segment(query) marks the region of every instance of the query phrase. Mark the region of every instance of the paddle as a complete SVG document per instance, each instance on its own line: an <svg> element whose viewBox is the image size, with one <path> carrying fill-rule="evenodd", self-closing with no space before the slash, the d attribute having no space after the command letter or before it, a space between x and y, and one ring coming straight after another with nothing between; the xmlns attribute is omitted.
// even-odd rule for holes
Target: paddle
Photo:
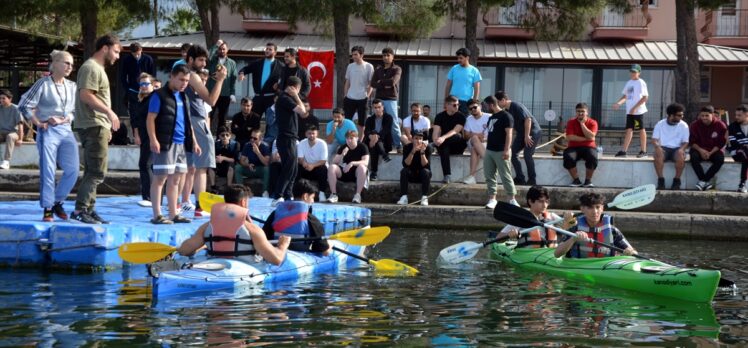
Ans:
<svg viewBox="0 0 748 348"><path fill-rule="evenodd" d="M364 257L333 246L333 250L340 252L354 258L358 259L367 263L375 267L376 271L412 276L410 275L416 275L419 271L415 268L395 260L389 259L374 260L369 258Z"/></svg>
<svg viewBox="0 0 748 348"><path fill-rule="evenodd" d="M628 210L640 207L649 204L654 200L656 193L655 185L649 184L633 188L622 192L615 197L613 201L607 204L608 207L616 207L620 209ZM459 263L471 259L478 253L479 249L495 243L499 243L508 239L508 237L503 237L490 240L480 243L468 241L455 244L441 250L439 256L439 260L448 263ZM537 228L534 226L519 231L520 234L529 232ZM555 224L561 221L554 221L549 224Z"/></svg>
<svg viewBox="0 0 748 348"><path fill-rule="evenodd" d="M162 259L176 250L176 247L170 246L165 244L152 242L136 242L124 244L118 249L118 253L121 259L131 263L138 264L151 263ZM305 241L322 239L337 240L347 244L353 245L366 246L378 243L385 239L390 233L390 229L387 225L378 227L355 229L345 231L326 237L296 238L291 239L294 241Z"/></svg>
<svg viewBox="0 0 748 348"><path fill-rule="evenodd" d="M576 237L575 233L557 227L550 224L545 224L541 222L529 211L505 202L499 202L494 210L494 217L498 220L502 221L508 224L525 228L536 227L544 227L553 229L558 232L571 237ZM607 243L591 240L592 243L623 253L624 249L615 246ZM720 278L718 287L731 287L736 286L734 282L726 279ZM656 260L637 254L630 255L640 259L652 261Z"/></svg>

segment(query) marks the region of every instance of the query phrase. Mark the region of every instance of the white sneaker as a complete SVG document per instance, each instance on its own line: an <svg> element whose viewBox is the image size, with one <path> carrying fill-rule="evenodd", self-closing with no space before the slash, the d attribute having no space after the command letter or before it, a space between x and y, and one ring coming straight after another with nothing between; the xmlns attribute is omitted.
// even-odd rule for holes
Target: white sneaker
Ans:
<svg viewBox="0 0 748 348"><path fill-rule="evenodd" d="M444 183L448 184L452 182L451 175L445 175L443 181Z"/></svg>
<svg viewBox="0 0 748 348"><path fill-rule="evenodd" d="M269 195L268 191L264 191L262 194L263 199L264 198L268 198L269 196Z"/></svg>
<svg viewBox="0 0 748 348"><path fill-rule="evenodd" d="M284 198L280 197L276 199L273 199L270 206L275 207L280 203L284 202Z"/></svg>
<svg viewBox="0 0 748 348"><path fill-rule="evenodd" d="M520 205L516 199L512 199L508 202L511 204L515 206L520 207Z"/></svg>
<svg viewBox="0 0 748 348"><path fill-rule="evenodd" d="M463 180L463 183L469 185L476 184L476 180L474 175L471 175L469 176Z"/></svg>
<svg viewBox="0 0 748 348"><path fill-rule="evenodd" d="M360 204L362 200L361 199L361 195L358 193L357 193L353 196L352 203L359 204Z"/></svg>
<svg viewBox="0 0 748 348"><path fill-rule="evenodd" d="M707 183L703 181L699 181L695 186L697 190L702 191L704 191L707 185Z"/></svg>
<svg viewBox="0 0 748 348"><path fill-rule="evenodd" d="M320 202L324 202L328 199L327 198L324 192L319 192L318 201Z"/></svg>
<svg viewBox="0 0 748 348"><path fill-rule="evenodd" d="M338 194L332 193L328 199L327 201L330 203L336 203L340 200L339 199L337 195Z"/></svg>
<svg viewBox="0 0 748 348"><path fill-rule="evenodd" d="M184 212L194 211L196 207L195 206L191 201L186 201L188 202L183 202L181 205L181 211Z"/></svg>
<svg viewBox="0 0 748 348"><path fill-rule="evenodd" d="M408 199L407 195L402 195L400 199L397 202L398 205L408 205Z"/></svg>
<svg viewBox="0 0 748 348"><path fill-rule="evenodd" d="M428 196L422 196L420 203L421 206L427 206L429 205L428 200Z"/></svg>
<svg viewBox="0 0 748 348"><path fill-rule="evenodd" d="M0 169L8 169L10 168L10 164L9 161L5 160L4 159L1 163L0 161Z"/></svg>
<svg viewBox="0 0 748 348"><path fill-rule="evenodd" d="M138 201L137 204L142 207L152 207L152 202L148 200L140 200L142 201Z"/></svg>
<svg viewBox="0 0 748 348"><path fill-rule="evenodd" d="M494 209L496 206L498 202L496 199L489 199L489 200L485 206L485 208L490 209Z"/></svg>

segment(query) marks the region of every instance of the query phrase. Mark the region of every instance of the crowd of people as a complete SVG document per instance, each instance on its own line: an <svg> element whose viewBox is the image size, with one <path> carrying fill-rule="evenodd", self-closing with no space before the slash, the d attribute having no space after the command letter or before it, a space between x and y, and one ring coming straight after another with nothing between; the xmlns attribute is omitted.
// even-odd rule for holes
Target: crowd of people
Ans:
<svg viewBox="0 0 748 348"><path fill-rule="evenodd" d="M518 206L516 185L537 185L537 176L533 156L542 134L539 124L527 107L511 99L506 90L480 100L481 72L469 63L471 52L463 47L456 52L457 63L450 69L444 93L444 108L431 119L431 106L412 102L403 120L398 113L399 83L403 72L389 47L382 50L382 64L375 67L364 60L364 47L354 45L346 72L342 107L333 109L332 118L320 135L320 124L307 99L311 88L309 72L298 63L298 50L286 48L282 62L277 57L277 45L268 42L263 57L240 69L228 55L228 44L220 39L211 49L191 44L182 45L182 58L174 63L167 82L156 80L154 62L137 42L131 44L121 63L120 83L124 86L134 141L140 148L141 206L153 208L152 224L190 223L191 219L181 215L191 211L196 219L208 215L194 198L215 186L224 177L227 185L242 184L249 178L262 178L262 196L272 198L272 205L294 200L294 182L303 178L319 189L318 201L338 202L338 181L356 183L352 203L360 203L368 182L379 179L380 163L390 162L394 153L402 153L399 204L408 205L408 183L421 183L420 205L427 205L432 176L431 155L438 155L445 184L453 182L450 156L470 154L469 174L460 180L466 184L475 184L478 171L482 166L487 188L487 209L496 207L499 179L504 189L504 200ZM88 224L107 223L95 210L96 190L106 174L109 141L120 126L119 116L112 110L108 76L103 68L116 62L122 48L116 36L106 35L97 40L95 54L80 66L75 83L67 78L75 65L71 54L57 50L51 55L50 74L36 82L15 107L10 91L0 90L0 136L6 141L5 156L0 168L8 169L14 146L21 145L24 118L36 127L41 177L40 199L44 221L69 218L62 205L78 178L79 154L74 130L82 145L84 170L71 218ZM675 161L676 172L670 187L679 190L687 153L699 181L695 188L707 191L724 161L724 150L742 164L739 191L745 193L748 170L748 108L739 105L734 122L728 127L716 116L713 107L705 106L691 126L682 121L684 109L678 103L667 106L667 118L658 122L653 131L654 163L660 189L665 189L664 162ZM590 117L588 105L580 101L566 127L567 148L563 152L563 165L571 177L571 186L593 187L592 179L598 164L596 141L598 123ZM646 133L641 125L648 93L645 82L639 77L641 66L631 66L631 78L613 108L626 104L627 128L624 149L615 156L624 157L634 131L641 131L642 157L646 155ZM228 105L236 102L235 81L250 78L255 96L240 99L241 110L228 121ZM585 179L578 177L577 164L582 159L585 163ZM166 193L168 212L161 212L161 193ZM56 184L54 176L56 167L63 168L63 178ZM701 162L713 163L704 173ZM525 173L518 155L523 154Z"/></svg>

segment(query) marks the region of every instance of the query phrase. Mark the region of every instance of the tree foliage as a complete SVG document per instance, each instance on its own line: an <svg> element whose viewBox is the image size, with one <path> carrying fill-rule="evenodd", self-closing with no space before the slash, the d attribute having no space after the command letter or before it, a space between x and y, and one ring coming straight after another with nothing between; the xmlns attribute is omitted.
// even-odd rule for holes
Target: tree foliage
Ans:
<svg viewBox="0 0 748 348"><path fill-rule="evenodd" d="M165 18L167 18L167 23L163 30L163 34L170 35L186 33L202 30L200 18L196 11L188 8L180 8L175 11Z"/></svg>

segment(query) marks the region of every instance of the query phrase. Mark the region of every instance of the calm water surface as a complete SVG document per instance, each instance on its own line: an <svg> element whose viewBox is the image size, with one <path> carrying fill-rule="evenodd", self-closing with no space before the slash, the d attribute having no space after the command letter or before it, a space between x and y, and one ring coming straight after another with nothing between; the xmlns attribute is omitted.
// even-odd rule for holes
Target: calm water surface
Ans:
<svg viewBox="0 0 748 348"><path fill-rule="evenodd" d="M748 278L741 270L748 270L748 243L631 240L641 253L678 264L694 264L722 269L724 277L736 281L740 289L734 292L720 292L712 305L687 303L640 295L615 289L595 288L539 274L523 272L488 259L485 251L470 262L451 269L439 268L434 261L440 249L456 242L483 239L486 233L476 233L395 229L390 238L369 252L372 259L395 258L421 269L422 274L413 278L390 278L379 276L366 268L256 291L234 298L195 297L170 299L155 304L149 297L145 272L142 267L92 274L0 269L0 346L214 346L296 345L509 346L549 345L604 346L638 345L653 346L710 346L715 344L748 346Z"/></svg>

